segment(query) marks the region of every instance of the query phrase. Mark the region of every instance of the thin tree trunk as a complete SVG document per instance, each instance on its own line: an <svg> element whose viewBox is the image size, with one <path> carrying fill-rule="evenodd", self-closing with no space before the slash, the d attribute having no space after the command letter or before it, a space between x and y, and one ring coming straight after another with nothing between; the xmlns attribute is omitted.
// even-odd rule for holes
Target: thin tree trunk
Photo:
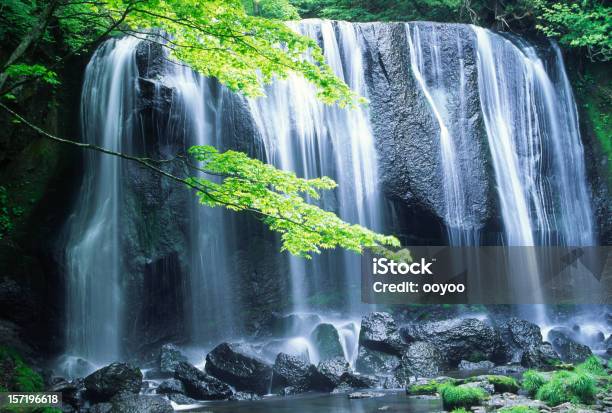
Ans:
<svg viewBox="0 0 612 413"><path fill-rule="evenodd" d="M2 67L2 71L0 74L0 89L1 91L8 77L6 70L10 66L21 59L26 52L43 34L54 12L60 3L59 0L50 0L40 15L37 24L26 34L7 60Z"/></svg>

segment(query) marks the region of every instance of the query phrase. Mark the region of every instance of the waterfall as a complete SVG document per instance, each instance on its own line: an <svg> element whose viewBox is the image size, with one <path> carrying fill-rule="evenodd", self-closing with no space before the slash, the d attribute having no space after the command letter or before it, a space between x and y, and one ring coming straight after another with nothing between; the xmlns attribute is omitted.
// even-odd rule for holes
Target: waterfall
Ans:
<svg viewBox="0 0 612 413"><path fill-rule="evenodd" d="M412 23L406 25L406 35L409 47L411 70L433 113L439 128L440 158L445 206L444 220L447 227L449 245L478 245L477 230L474 226L470 211L469 186L474 183L469 172L469 165L460 163L460 154L469 150L469 127L466 121L465 96L466 81L465 76L462 41L458 35L453 56L459 56L455 61L450 61L437 32L438 24L429 24ZM448 64L457 66L459 76L455 79L447 75L449 70ZM445 45L448 51L450 45Z"/></svg>
<svg viewBox="0 0 612 413"><path fill-rule="evenodd" d="M553 46L555 53L553 66L548 70L531 45L520 39L511 40L478 27L474 27L477 39L480 96L497 185L506 244L512 246L557 245L576 246L593 245L595 238L585 172L584 155L579 133L576 108L559 50ZM542 302L542 282L539 275L538 260L533 249L511 250L512 264L516 268L512 282L521 284L522 291L532 291L531 302ZM535 306L531 311L539 325L546 322L545 307Z"/></svg>
<svg viewBox="0 0 612 413"><path fill-rule="evenodd" d="M381 194L377 186L377 163L372 132L367 108L361 107L347 110L325 105L317 99L314 87L301 77L291 75L288 79L276 82L267 88L265 98L250 100L251 108L258 128L266 146L267 159L279 168L294 171L301 177L312 178L325 175L334 178L339 185L336 193L324 194L321 204L324 208L336 211L343 220L380 230L382 223ZM336 22L317 20L306 20L290 25L295 31L320 41L327 62L338 76L361 96L367 96L362 57L363 46L356 25L345 22ZM359 259L353 254L343 252L341 261L327 255L315 258L310 262L290 257L290 266L293 302L295 311L302 311L308 307L307 298L333 273L345 278L342 290L350 295L346 308L349 312L359 306Z"/></svg>
<svg viewBox="0 0 612 413"><path fill-rule="evenodd" d="M68 353L99 363L113 360L120 355L121 319L122 298L119 284L122 269L120 223L121 183L122 176L121 163L118 158L88 151L85 155L84 168L85 172L76 207L68 222L65 258L67 277L67 316L66 337ZM137 70L135 58L137 38L127 37L107 42L96 51L87 67L81 100L81 127L83 141L115 151L122 151L129 147L133 124L131 114L137 94Z"/></svg>
<svg viewBox="0 0 612 413"><path fill-rule="evenodd" d="M411 56L386 63L394 70L384 81L400 77L418 90L409 97L426 102L427 128L436 130L435 155L424 170L443 184L430 190L444 195L429 204L445 222L450 245L477 246L485 231L489 194L482 182L490 179L496 187L505 245L594 245L595 237L576 108L559 49L553 45L549 59L542 60L529 43L474 27L425 23L398 24L401 42L388 42ZM235 147L233 141L262 143L264 152L256 155L277 167L307 178L329 176L338 183L338 189L325 192L317 205L337 213L343 220L383 232L387 222L374 137L369 105L345 110L319 102L315 88L301 77L293 74L266 87L264 98L246 99L168 59L157 59L154 75L139 73L136 62L138 40L128 37L108 41L98 49L87 67L81 105L83 140L116 151L131 152L133 136L142 136L141 147L160 149L160 156L173 156L177 146L212 145L222 150ZM249 277L258 278L260 273L245 274L252 263L235 263L251 239L234 215L168 194L176 202L153 205L178 205L187 218L173 224L171 238L159 237L159 229L145 241L127 237L121 209L127 198L135 202L152 191L136 191L132 186L147 186L146 174L135 174L139 182L125 182L128 169L116 158L88 152L85 156L85 174L76 207L68 222L65 258L67 281L67 352L98 364L121 358L122 327L143 322L127 308L123 286L128 285L125 266L138 269L173 256L173 265L151 272L151 276L186 277L186 294L175 299L185 301L185 317L195 346L207 345L242 336L243 305L260 297L241 295ZM319 356L309 334L322 322L334 324L344 356L352 363L358 350L359 318L368 309L360 303L360 258L345 251L327 251L309 261L287 256L291 290L273 292L283 304L288 293L292 311L310 320L298 331L283 331L286 348L315 361ZM329 67L360 96L373 96L372 109L385 110L394 105L367 88L380 80L367 71L380 64L372 52L371 26L319 20L289 23L292 29L319 42ZM523 256L516 282L530 284L536 302L542 290L533 251ZM143 247L131 257L127 241L165 244ZM139 90L139 77L160 96L152 98ZM400 130L394 145L413 144ZM135 208L127 209L131 224L140 219ZM155 119L154 126L141 124L147 113ZM397 137L377 136L379 146ZM397 177L408 187L415 177ZM489 155L494 177L487 176ZM417 199L430 189L410 193ZM388 162L403 162L401 153ZM248 253L240 256L243 261L254 259ZM143 105L156 114L139 111ZM147 298L147 290L134 295ZM423 182L439 182L430 176Z"/></svg>
<svg viewBox="0 0 612 413"><path fill-rule="evenodd" d="M192 340L197 343L210 343L232 337L237 329L235 314L232 281L234 273L230 253L235 246L232 238L233 232L231 218L224 209L203 207L194 196L189 210L190 222L191 255L189 284L191 300L190 316ZM171 64L169 73L164 76L163 83L174 90L171 109L169 130L167 134L185 142L186 148L195 145L211 145L220 149L224 147L222 114L224 109L224 102L231 97L230 92L223 87L216 97L213 92L214 82L196 73L188 67L179 63Z"/></svg>
<svg viewBox="0 0 612 413"><path fill-rule="evenodd" d="M576 107L559 50L554 45L555 56L552 68L548 70L531 45L516 38L517 43L479 27L474 27L477 39L480 95L497 184L505 232L505 240L508 245L528 246L535 245L558 245L581 246L595 244L591 205L588 194L583 149L579 132Z"/></svg>

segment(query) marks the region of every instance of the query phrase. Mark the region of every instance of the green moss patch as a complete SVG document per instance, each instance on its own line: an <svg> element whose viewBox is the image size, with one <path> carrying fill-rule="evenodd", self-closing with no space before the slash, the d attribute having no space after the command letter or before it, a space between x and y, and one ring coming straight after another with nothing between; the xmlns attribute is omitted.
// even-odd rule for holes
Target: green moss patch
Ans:
<svg viewBox="0 0 612 413"><path fill-rule="evenodd" d="M499 413L540 413L537 409L526 406L512 406L510 407L505 407L499 410Z"/></svg>

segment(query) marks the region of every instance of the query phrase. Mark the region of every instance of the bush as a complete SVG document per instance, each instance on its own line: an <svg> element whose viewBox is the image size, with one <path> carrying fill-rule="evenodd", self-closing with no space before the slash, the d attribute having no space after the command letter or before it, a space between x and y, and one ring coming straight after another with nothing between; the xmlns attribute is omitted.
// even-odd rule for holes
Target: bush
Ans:
<svg viewBox="0 0 612 413"><path fill-rule="evenodd" d="M581 372L573 373L565 371L559 371L554 373L550 381L541 386L537 392L536 397L552 407L566 402L581 403L588 403L592 402L597 391L595 379L591 375Z"/></svg>
<svg viewBox="0 0 612 413"><path fill-rule="evenodd" d="M545 377L541 374L536 371L532 370L527 370L523 375L523 380L522 385L523 389L527 391L532 398L538 391L547 381Z"/></svg>
<svg viewBox="0 0 612 413"><path fill-rule="evenodd" d="M468 411L464 408L457 408L459 409L455 409L450 412L452 413L472 413Z"/></svg>
<svg viewBox="0 0 612 413"><path fill-rule="evenodd" d="M518 392L519 388L517 381L513 378L505 376L497 375L488 375L487 378L488 382L494 386L495 392L501 393L506 392L514 393Z"/></svg>
<svg viewBox="0 0 612 413"><path fill-rule="evenodd" d="M445 410L451 410L459 408L464 408L468 409L473 406L480 404L487 395L483 389L475 387L459 386L449 383L439 385L438 391L441 396L443 404Z"/></svg>

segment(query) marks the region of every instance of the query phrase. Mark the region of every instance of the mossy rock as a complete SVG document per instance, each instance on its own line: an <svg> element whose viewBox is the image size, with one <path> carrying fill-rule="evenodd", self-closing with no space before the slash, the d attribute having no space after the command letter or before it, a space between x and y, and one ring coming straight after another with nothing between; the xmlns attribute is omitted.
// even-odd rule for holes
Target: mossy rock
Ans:
<svg viewBox="0 0 612 413"><path fill-rule="evenodd" d="M424 381L417 381L417 383L410 385L406 386L406 394L414 396L417 395L433 395L438 393L438 387L443 384L447 383L451 383L457 385L463 382L449 377L440 377L438 378L423 382Z"/></svg>
<svg viewBox="0 0 612 413"><path fill-rule="evenodd" d="M0 390L5 391L30 392L39 392L44 390L44 382L41 376L25 363L19 354L13 350L5 347L0 347Z"/></svg>

